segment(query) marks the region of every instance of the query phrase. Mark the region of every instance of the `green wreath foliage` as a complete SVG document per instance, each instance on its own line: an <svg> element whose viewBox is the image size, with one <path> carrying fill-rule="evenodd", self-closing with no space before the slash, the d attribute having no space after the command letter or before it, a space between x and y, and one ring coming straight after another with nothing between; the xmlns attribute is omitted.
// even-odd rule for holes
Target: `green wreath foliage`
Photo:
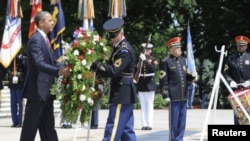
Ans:
<svg viewBox="0 0 250 141"><path fill-rule="evenodd" d="M63 58L67 67L69 67L72 74L70 77L62 77L57 78L51 89L51 93L55 95L60 102L60 106L63 114L63 118L72 123L76 123L81 110L80 121L82 123L89 121L90 116L91 112L94 108L96 103L103 97L103 90L99 86L105 84L104 80L95 76L95 73L90 70L90 67L93 62L97 60L102 61L108 60L108 58L111 52L111 47L107 46L107 41L105 38L101 38L97 32L98 31L85 31L80 28L73 33L75 39L70 46L65 48L65 54Z"/></svg>

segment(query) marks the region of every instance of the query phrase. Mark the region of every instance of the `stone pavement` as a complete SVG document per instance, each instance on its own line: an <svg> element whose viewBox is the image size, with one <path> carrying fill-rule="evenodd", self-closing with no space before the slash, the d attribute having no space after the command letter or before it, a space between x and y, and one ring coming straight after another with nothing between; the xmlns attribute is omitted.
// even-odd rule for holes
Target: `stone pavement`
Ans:
<svg viewBox="0 0 250 141"><path fill-rule="evenodd" d="M80 128L76 131L75 125L70 129L61 129L59 124L60 120L60 116L57 114L55 115L56 123L56 128L58 135L60 141L101 141L103 136L104 132L105 125L108 113L108 110L101 109L99 115L99 125L98 129L90 129L88 133L87 127ZM153 130L149 131L141 130L140 114L140 110L134 110L135 122L135 132L137 137L137 141L168 141L168 112L167 108L162 110L154 110L154 125ZM208 110L204 109L189 109L187 115L187 120L185 136L184 141L198 141L201 139L202 131L207 114ZM18 141L20 136L21 128L11 128L10 125L12 124L10 116L6 118L0 118L0 141ZM217 109L219 110L211 110L209 118L208 124L233 124L233 111L229 109L225 110ZM207 133L206 130L203 137L204 141L207 141ZM35 141L40 141L39 137L39 133L38 133ZM89 132L89 140L87 138Z"/></svg>

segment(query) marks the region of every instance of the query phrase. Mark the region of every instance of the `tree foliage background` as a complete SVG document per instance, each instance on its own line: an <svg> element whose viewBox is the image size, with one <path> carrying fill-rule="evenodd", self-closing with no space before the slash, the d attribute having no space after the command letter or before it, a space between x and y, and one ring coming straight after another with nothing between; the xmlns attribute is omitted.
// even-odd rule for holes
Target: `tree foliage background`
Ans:
<svg viewBox="0 0 250 141"><path fill-rule="evenodd" d="M126 0L127 10L127 16L123 18L125 21L125 33L126 37L136 50L137 56L141 50L140 44L147 41L149 34L152 34L152 38L151 42L154 44L153 55L158 57L159 61L168 55L168 51L165 46L166 41L175 36L181 36L183 39L183 55L186 56L186 35L187 23L189 22L190 26L193 46L196 63L200 78L199 80L200 92L203 88L207 88L210 92L212 89L214 79L218 65L220 53L216 52L214 48L216 45L219 49L224 44L229 54L235 51L234 37L238 35L245 35L250 37L250 14L250 0L215 0L211 1L197 0ZM77 17L78 0L61 0L65 16L66 24L66 30L64 34L64 40L72 39L72 33L77 27L82 26L82 22ZM100 35L105 35L101 25L108 19L108 12L109 0L94 0L95 12L94 26ZM29 0L22 0L21 3L24 16L22 19L22 33L23 47L25 48L28 37L28 32L30 20L31 8L29 4ZM2 37L5 21L7 0L1 0L0 3L1 7L0 12L0 40ZM49 0L43 0L43 10L50 10ZM221 93L227 93L227 92L222 85Z"/></svg>

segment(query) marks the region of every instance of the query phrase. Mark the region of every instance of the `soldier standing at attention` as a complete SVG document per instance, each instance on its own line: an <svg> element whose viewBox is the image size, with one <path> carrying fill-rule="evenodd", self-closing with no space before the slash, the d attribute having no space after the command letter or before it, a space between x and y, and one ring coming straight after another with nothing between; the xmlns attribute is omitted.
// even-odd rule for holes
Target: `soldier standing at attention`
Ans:
<svg viewBox="0 0 250 141"><path fill-rule="evenodd" d="M141 71L139 75L139 80L137 84L137 88L140 100L141 110L141 114L142 126L141 130L152 130L153 125L154 105L154 99L156 87L155 77L155 73L158 63L157 59L155 57L151 56L152 50L153 45L149 43L148 44L144 43L141 45L143 48L143 53L140 54L140 58L142 65L140 66L140 64L136 67L138 68L136 69L141 69ZM137 67L142 67L140 68Z"/></svg>
<svg viewBox="0 0 250 141"><path fill-rule="evenodd" d="M179 37L175 37L166 42L166 46L167 46L170 52L170 56L169 57L162 60L160 67L160 87L162 91L163 96L168 102L169 100L169 141L182 141L184 136L186 124L187 102L187 81L186 77L188 76L187 64L187 60L186 58L181 56L182 53L181 48L181 38Z"/></svg>
<svg viewBox="0 0 250 141"><path fill-rule="evenodd" d="M225 63L224 70L223 74L225 78L230 85L231 89L232 87L234 91L235 90L242 87L245 88L250 86L250 54L246 52L249 42L250 44L250 40L249 38L245 36L240 35L235 37L236 47L237 45L237 52L232 55L228 57ZM239 122L235 114L234 117L234 123L235 125L239 125ZM242 85L237 85L240 84Z"/></svg>
<svg viewBox="0 0 250 141"><path fill-rule="evenodd" d="M26 66L27 57L25 55L24 57L22 53L20 53L16 56L15 61L15 62L13 61L8 70L8 75L9 85L11 97L11 114L13 125L12 123L11 127L21 127L22 125L23 107L22 91L24 83L25 76L27 67Z"/></svg>
<svg viewBox="0 0 250 141"><path fill-rule="evenodd" d="M124 27L123 29L124 20L121 18L113 18L108 20L104 23L103 27L108 33L109 38L111 41L113 46L113 50L111 54L109 63L105 64L98 61L94 62L91 66L91 70L96 71L97 76L111 78L111 82L110 83L111 87L110 91L109 100L110 105L109 108L109 113L105 129L104 137L102 141L137 141L134 130L134 123L133 104L137 102L136 89L135 85L133 81L133 77L135 69L135 57L134 50L126 39L124 35Z"/></svg>

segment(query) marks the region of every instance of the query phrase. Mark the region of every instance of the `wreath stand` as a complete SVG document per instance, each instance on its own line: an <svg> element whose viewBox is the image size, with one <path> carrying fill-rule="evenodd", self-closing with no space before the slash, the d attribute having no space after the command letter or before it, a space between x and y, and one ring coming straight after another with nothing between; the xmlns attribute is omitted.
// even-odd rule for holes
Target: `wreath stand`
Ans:
<svg viewBox="0 0 250 141"><path fill-rule="evenodd" d="M76 141L77 139L78 132L79 128L79 125L81 125L80 118L81 118L82 110L81 108L79 111L79 112L76 123L76 126L75 133L73 141ZM90 131L91 121L92 115L92 111L91 109L90 115L89 122L88 120L87 135L87 139L86 137L87 141L89 141ZM93 72L93 81L92 86L94 89L95 86L96 72Z"/></svg>
<svg viewBox="0 0 250 141"><path fill-rule="evenodd" d="M222 80L224 84L228 90L233 96L238 104L245 115L247 117L248 121L250 121L250 117L245 109L241 103L239 99L229 85L222 74L221 75L221 71L224 55L226 56L227 54L227 52L225 52L225 45L223 45L221 49L222 50L218 50L216 46L215 47L215 51L221 53L220 58L219 66L217 71L214 84L211 95L209 103L208 109L205 120L200 141L203 141L206 128L207 127L210 114L212 106L212 104L214 105L213 107L214 116L215 114L216 110L216 106L218 99L218 93L220 80ZM213 116L213 123L215 117ZM240 85L242 84L237 84Z"/></svg>

